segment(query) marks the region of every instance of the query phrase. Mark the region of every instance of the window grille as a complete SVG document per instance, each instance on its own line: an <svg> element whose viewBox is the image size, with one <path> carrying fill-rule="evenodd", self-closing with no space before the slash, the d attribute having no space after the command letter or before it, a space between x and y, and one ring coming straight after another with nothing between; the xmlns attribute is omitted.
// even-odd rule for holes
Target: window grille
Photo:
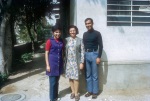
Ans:
<svg viewBox="0 0 150 101"><path fill-rule="evenodd" d="M107 26L150 26L150 0L107 0Z"/></svg>

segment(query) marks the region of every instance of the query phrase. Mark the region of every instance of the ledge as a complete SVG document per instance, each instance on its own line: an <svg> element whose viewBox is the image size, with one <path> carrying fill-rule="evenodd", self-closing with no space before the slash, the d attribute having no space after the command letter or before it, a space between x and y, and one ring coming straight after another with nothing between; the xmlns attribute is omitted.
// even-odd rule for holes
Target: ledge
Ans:
<svg viewBox="0 0 150 101"><path fill-rule="evenodd" d="M111 65L137 65L146 64L150 64L150 61L102 61L100 65L100 66Z"/></svg>

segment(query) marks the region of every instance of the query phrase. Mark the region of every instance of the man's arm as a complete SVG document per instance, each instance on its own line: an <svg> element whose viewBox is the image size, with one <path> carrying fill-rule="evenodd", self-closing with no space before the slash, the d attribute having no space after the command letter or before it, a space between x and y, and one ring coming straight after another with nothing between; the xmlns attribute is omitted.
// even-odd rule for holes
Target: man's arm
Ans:
<svg viewBox="0 0 150 101"><path fill-rule="evenodd" d="M83 34L83 45L85 45L85 31Z"/></svg>
<svg viewBox="0 0 150 101"><path fill-rule="evenodd" d="M98 41L99 51L98 58L101 58L103 47L103 43L101 33L99 31L98 36Z"/></svg>

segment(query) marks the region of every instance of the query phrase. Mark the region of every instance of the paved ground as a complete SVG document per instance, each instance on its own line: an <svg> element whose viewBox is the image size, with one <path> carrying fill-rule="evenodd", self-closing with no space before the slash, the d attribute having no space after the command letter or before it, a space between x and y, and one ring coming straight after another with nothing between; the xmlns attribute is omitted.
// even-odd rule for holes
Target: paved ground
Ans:
<svg viewBox="0 0 150 101"><path fill-rule="evenodd" d="M44 54L39 54L41 55L36 55L34 59L31 63L28 63L23 66L19 67L22 68L14 74L9 77L9 81L6 84L1 90L1 92L0 97L4 95L4 94L15 93L25 94L26 96L25 100L23 101L49 101L49 91L48 78L45 74L45 67ZM107 90L103 89L105 90L99 95L97 99L94 100L90 98L92 97L86 98L83 96L84 92L81 93L81 97L80 101L150 101L150 89L130 90L114 90L116 91L111 90ZM61 99L61 101L74 101L69 98L70 96L70 91L68 79L67 79L62 76L61 76L60 80L59 95Z"/></svg>

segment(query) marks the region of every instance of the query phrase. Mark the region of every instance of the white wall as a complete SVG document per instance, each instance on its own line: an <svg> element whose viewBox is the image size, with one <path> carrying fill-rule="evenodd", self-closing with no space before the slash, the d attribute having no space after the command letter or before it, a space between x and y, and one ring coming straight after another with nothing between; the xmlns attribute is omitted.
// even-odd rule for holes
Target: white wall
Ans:
<svg viewBox="0 0 150 101"><path fill-rule="evenodd" d="M75 6L76 4L76 10L73 12L76 12L76 19L74 19L74 21L79 29L79 34L78 36L82 38L83 34L86 30L85 26L84 21L87 17L91 17L94 21L94 29L95 29L101 32L103 40L104 51L102 57L103 61L105 61L117 63L124 63L128 62L132 63L137 62L146 62L150 63L150 45L149 47L150 41L150 27L140 27L122 26L114 27L105 25L107 24L107 0L76 0Z"/></svg>

